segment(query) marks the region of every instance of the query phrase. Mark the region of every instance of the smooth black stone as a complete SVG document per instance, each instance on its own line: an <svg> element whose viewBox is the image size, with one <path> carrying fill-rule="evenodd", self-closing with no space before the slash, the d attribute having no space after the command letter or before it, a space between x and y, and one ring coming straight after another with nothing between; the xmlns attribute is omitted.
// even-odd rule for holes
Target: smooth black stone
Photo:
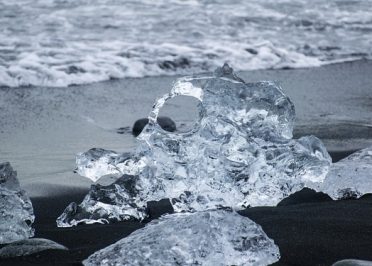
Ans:
<svg viewBox="0 0 372 266"><path fill-rule="evenodd" d="M165 214L172 214L174 211L169 199L163 199L159 201L151 201L147 202L147 212L149 216L148 220L151 220L156 219Z"/></svg>
<svg viewBox="0 0 372 266"><path fill-rule="evenodd" d="M121 127L117 129L116 132L116 133L120 134L124 134L132 132L131 131L130 127Z"/></svg>
<svg viewBox="0 0 372 266"><path fill-rule="evenodd" d="M185 68L189 67L191 62L186 58L182 57L177 59L176 59L172 61L168 60L166 60L158 64L158 66L162 69L169 70L173 70L179 68Z"/></svg>
<svg viewBox="0 0 372 266"><path fill-rule="evenodd" d="M165 130L165 131L172 132L176 131L176 125L174 121L168 117L164 116L161 116L157 118L157 121L161 128ZM148 122L148 118L143 118L136 121L133 126L132 133L136 138L142 131L143 129L147 124Z"/></svg>
<svg viewBox="0 0 372 266"><path fill-rule="evenodd" d="M332 198L326 194L321 192L317 192L313 190L308 188L305 188L295 193L284 199L277 204L277 206L285 206L298 204L307 203L311 203L332 201Z"/></svg>
<svg viewBox="0 0 372 266"><path fill-rule="evenodd" d="M372 266L372 261L356 260L352 259L349 259L345 260L339 261L332 265L333 266Z"/></svg>
<svg viewBox="0 0 372 266"><path fill-rule="evenodd" d="M258 51L252 48L246 48L245 50L250 53L254 55L257 55L258 53Z"/></svg>
<svg viewBox="0 0 372 266"><path fill-rule="evenodd" d="M368 193L363 195L358 199L361 200L367 200L372 201L372 194L370 193Z"/></svg>

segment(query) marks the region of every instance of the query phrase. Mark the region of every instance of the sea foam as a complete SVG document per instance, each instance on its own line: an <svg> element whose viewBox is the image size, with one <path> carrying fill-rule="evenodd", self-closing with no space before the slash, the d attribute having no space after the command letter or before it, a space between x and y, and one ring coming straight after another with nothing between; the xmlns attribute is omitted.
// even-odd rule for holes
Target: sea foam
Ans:
<svg viewBox="0 0 372 266"><path fill-rule="evenodd" d="M371 57L372 6L370 1L353 1L352 6L343 1L330 0L326 2L319 0L309 2L304 0L289 1L260 0L226 2L206 0L200 1L140 1L120 2L113 0L84 0L70 1L20 0L14 1L0 0L0 86L18 87L31 85L40 86L67 86L73 84L83 84L119 78L182 74L196 72L208 72L223 64L226 60L238 70L281 68L312 67L337 61Z"/></svg>

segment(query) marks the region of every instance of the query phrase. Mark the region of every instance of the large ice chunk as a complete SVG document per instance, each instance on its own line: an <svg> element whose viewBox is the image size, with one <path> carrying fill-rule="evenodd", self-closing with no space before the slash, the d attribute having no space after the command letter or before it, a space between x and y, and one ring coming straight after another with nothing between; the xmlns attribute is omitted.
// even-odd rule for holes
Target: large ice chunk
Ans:
<svg viewBox="0 0 372 266"><path fill-rule="evenodd" d="M82 263L86 265L178 265L269 265L279 260L280 256L279 250L275 243L265 233L260 226L249 219L234 212L223 210L210 211L167 215L151 222L143 228L136 231L127 237L95 253Z"/></svg>
<svg viewBox="0 0 372 266"><path fill-rule="evenodd" d="M372 147L370 147L356 152L349 156L332 165L326 178L322 184L316 189L328 194L334 199L353 198L358 198L364 194L368 193L372 193Z"/></svg>
<svg viewBox="0 0 372 266"><path fill-rule="evenodd" d="M322 182L332 161L321 141L313 136L303 137L298 140L291 139L295 114L294 105L277 84L270 82L246 83L235 75L229 66L225 65L215 71L214 75L181 78L174 85L171 91L158 100L149 116L149 123L138 137L138 147L130 161L135 171L125 173L131 175L135 172L138 177L131 178L130 185L133 189L129 190L121 185L125 183L126 176L121 177L122 180L107 187L92 186L93 194L105 195L103 202L100 198L87 196L78 208L67 208L58 221L58 226L69 226L99 216L103 213L103 219L107 219L107 212L120 210L119 214L112 214L113 217L130 217L141 219L146 216L145 208L148 201L170 198L175 211L198 211L225 206L237 209L260 205L276 205L280 200L314 182ZM186 133L168 132L162 129L157 122L157 117L162 106L170 99L181 95L193 97L199 100L199 118L192 130ZM123 208L116 203L124 201ZM101 218L96 218L99 223Z"/></svg>
<svg viewBox="0 0 372 266"><path fill-rule="evenodd" d="M0 163L0 244L10 243L28 238L34 236L34 229L30 226L34 221L34 216L32 204L25 191L21 189L18 181L16 177L17 173L13 169L9 162L5 163Z"/></svg>

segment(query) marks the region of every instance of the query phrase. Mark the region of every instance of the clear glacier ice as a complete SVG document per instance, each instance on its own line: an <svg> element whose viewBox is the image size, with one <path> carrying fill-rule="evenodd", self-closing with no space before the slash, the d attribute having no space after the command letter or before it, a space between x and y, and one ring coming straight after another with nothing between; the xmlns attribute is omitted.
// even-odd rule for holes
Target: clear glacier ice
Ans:
<svg viewBox="0 0 372 266"><path fill-rule="evenodd" d="M275 244L265 233L260 226L249 219L229 210L214 210L192 213L187 213L167 215L148 223L145 227L134 232L127 237L103 249L96 252L82 263L87 266L100 265L198 265L209 265L213 266L224 265L269 265L280 259L279 249Z"/></svg>
<svg viewBox="0 0 372 266"><path fill-rule="evenodd" d="M102 177L107 176L115 177L119 177L125 174L137 174L136 166L141 167L136 161L132 161L132 157L130 153L118 153L111 150L107 150L99 148L92 148L86 152L80 153L76 156L77 173L82 176L90 179L95 182Z"/></svg>
<svg viewBox="0 0 372 266"><path fill-rule="evenodd" d="M131 155L130 166L121 172L125 174L110 186L93 185L91 191L79 205L72 203L57 220L58 226L71 226L82 222L90 223L133 218L142 220L146 215L146 202L170 198L175 212L196 211L226 207L241 209L250 206L258 206L275 205L282 199L306 186L323 181L331 164L331 159L321 141L312 135L295 140L292 136L295 113L294 105L277 84L269 81L248 83L237 77L231 68L226 64L210 75L187 77L178 79L170 92L157 100L149 117L149 122L137 139L137 150ZM190 96L199 100L199 117L194 126L188 133L168 132L162 129L157 122L159 111L168 100L178 96ZM103 159L97 158L103 165L97 169L105 169L116 163L114 159L107 163L105 155ZM96 179L103 173L93 167L90 176ZM85 169L90 162L79 161L78 168Z"/></svg>
<svg viewBox="0 0 372 266"><path fill-rule="evenodd" d="M39 238L33 238L31 239L26 239L11 243L1 248L0 249L0 258L7 258L20 256L24 256L47 250L53 249L54 250L67 250L67 248L66 247L51 240Z"/></svg>
<svg viewBox="0 0 372 266"><path fill-rule="evenodd" d="M26 239L34 235L34 230L31 226L35 219L32 204L25 191L20 188L19 182L17 179L17 172L13 170L13 169L9 162L0 163L0 244L5 244Z"/></svg>
<svg viewBox="0 0 372 266"><path fill-rule="evenodd" d="M329 195L334 199L357 198L367 193L372 193L372 147L369 147L356 152L332 165L323 183L314 188Z"/></svg>
<svg viewBox="0 0 372 266"><path fill-rule="evenodd" d="M124 175L113 183L105 186L98 184L93 184L89 192L85 197L82 203L79 205L73 202L67 207L62 215L57 218L57 225L60 227L66 227L83 223L91 224L92 223L108 223L111 221L117 221L133 219L133 218L143 220L146 216L146 203L139 197L140 193L136 187L136 182L139 176Z"/></svg>

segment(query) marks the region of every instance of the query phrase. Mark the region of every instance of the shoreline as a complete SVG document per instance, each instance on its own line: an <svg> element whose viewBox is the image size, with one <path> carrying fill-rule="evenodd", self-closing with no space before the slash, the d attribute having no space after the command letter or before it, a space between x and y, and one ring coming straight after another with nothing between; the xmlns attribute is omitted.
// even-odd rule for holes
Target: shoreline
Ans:
<svg viewBox="0 0 372 266"><path fill-rule="evenodd" d="M114 80L86 85L58 88L37 87L25 89L0 89L0 120L2 124L0 131L0 161L10 161L17 173L22 186L32 196L40 196L57 192L59 186L68 186L86 188L90 187L90 181L73 173L75 166L75 154L97 147L123 152L130 151L136 146L136 141L130 133L117 134L116 129L123 127L131 127L136 120L148 116L155 99L168 92L176 78L172 76ZM323 66L323 67L282 70L260 70L237 73L240 77L249 82L261 80L273 80L279 82L286 93L295 105L297 116L294 129L294 138L312 134L320 138L324 143L330 153L337 154L339 158L348 153L372 145L372 75L372 60L362 60ZM178 118L182 121L193 121L193 106L170 105L165 115Z"/></svg>
<svg viewBox="0 0 372 266"><path fill-rule="evenodd" d="M138 80L152 78L174 78L174 79L185 76L196 75L202 75L211 73L207 71L205 72L191 72L188 74L176 74L172 73L168 75L169 74L148 75L150 76L135 77L111 78L107 80L98 81L89 83L76 84L72 84L65 86L47 86L27 85L23 85L15 87L0 85L0 90L21 89L31 89L43 87L44 88L62 89L93 85L94 84L103 84L117 81L122 82L120 81ZM283 71L304 70L308 70L321 68L330 66L334 66L348 64L361 63L365 62L372 61L372 59L368 58L352 58L348 59L345 59L330 61L318 66L312 66L290 67L286 66L277 68L261 68L249 70L239 70L235 72L239 74L244 73L262 72L269 71ZM230 66L234 67L233 65Z"/></svg>

